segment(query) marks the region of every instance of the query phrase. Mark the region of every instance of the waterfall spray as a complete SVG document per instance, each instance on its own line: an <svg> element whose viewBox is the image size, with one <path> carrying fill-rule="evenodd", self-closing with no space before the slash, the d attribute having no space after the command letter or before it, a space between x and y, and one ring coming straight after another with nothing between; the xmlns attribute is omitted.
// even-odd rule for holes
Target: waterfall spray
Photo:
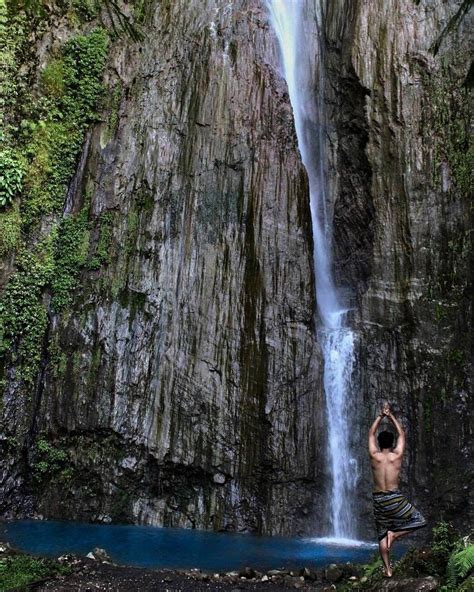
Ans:
<svg viewBox="0 0 474 592"><path fill-rule="evenodd" d="M354 334L345 324L347 310L341 303L340 294L335 286L332 269L332 209L326 194L324 146L325 146L324 71L322 60L322 0L267 0L272 24L278 39L290 100L293 110L299 150L308 175L313 235L317 309L320 320L318 335L324 361L324 384L328 425L328 455L332 482L330 496L330 505L332 536L339 538L352 538L356 533L351 504L358 475L356 461L351 456L348 444L350 392L354 345Z"/></svg>

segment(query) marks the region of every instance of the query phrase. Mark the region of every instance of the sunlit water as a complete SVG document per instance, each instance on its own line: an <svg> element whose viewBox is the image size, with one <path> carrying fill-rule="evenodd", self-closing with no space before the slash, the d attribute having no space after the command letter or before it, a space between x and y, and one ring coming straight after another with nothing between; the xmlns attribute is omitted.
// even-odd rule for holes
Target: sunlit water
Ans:
<svg viewBox="0 0 474 592"><path fill-rule="evenodd" d="M95 547L105 548L116 563L127 565L157 568L172 568L176 569L197 568L210 571L226 571L248 566L260 569L322 566L334 562L365 562L373 555L375 545L360 542L356 546L353 541L341 541L278 537L265 537L243 534L217 533L194 530L127 525L103 525L56 521L40 521L26 520L0 524L0 540L6 540L21 550L39 555L57 557L65 553L75 553L85 555Z"/></svg>
<svg viewBox="0 0 474 592"><path fill-rule="evenodd" d="M317 307L321 324L318 333L324 361L324 382L328 428L328 456L332 481L329 502L333 536L341 538L353 538L357 531L352 504L353 494L358 478L357 464L348 447L350 396L352 367L354 355L354 333L345 325L346 309L334 284L332 269L332 209L326 194L324 146L325 142L325 118L323 98L324 70L321 66L322 48L320 31L322 20L322 0L267 0L272 24L278 39L290 100L293 110L299 150L308 175L310 191L310 203L312 220Z"/></svg>

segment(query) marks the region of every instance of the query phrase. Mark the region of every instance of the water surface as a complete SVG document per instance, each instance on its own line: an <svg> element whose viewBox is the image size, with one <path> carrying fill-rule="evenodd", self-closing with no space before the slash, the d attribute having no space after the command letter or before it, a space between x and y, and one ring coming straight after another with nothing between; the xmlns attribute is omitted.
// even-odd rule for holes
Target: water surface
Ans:
<svg viewBox="0 0 474 592"><path fill-rule="evenodd" d="M185 529L130 525L103 525L58 521L45 521L23 520L0 524L0 539L9 541L15 547L27 552L44 556L57 557L65 553L75 553L85 555L95 547L105 548L116 563L134 566L181 569L192 568L214 571L234 570L246 566L262 569L301 567L318 567L334 562L365 562L377 551L376 546L369 543L348 541L336 545L332 540L306 538L268 537L245 534L221 533Z"/></svg>

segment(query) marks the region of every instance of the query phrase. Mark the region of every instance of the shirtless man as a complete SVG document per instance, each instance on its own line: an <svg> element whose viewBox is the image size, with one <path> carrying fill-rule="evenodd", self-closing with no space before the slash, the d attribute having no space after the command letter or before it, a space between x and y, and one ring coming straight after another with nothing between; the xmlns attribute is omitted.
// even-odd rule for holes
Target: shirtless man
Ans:
<svg viewBox="0 0 474 592"><path fill-rule="evenodd" d="M384 577L392 577L392 568L390 563L389 552L394 541L418 528L426 526L426 521L419 511L414 507L398 489L399 477L405 445L405 435L402 427L390 410L389 405L385 405L382 411L373 423L369 431L369 450L374 482L373 500L374 508L374 514L379 542L379 550L384 566ZM396 446L393 448L394 436L392 432L382 431L376 439L376 431L383 417L388 417L394 425L398 434Z"/></svg>

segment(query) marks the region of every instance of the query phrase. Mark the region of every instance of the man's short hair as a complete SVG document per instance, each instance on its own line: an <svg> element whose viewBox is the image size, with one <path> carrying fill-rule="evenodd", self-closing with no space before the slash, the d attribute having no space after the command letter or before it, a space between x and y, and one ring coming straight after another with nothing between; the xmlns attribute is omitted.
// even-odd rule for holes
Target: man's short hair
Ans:
<svg viewBox="0 0 474 592"><path fill-rule="evenodd" d="M378 434L377 438L379 446L381 450L383 449L392 448L394 443L394 435L392 432L388 431L383 431Z"/></svg>

